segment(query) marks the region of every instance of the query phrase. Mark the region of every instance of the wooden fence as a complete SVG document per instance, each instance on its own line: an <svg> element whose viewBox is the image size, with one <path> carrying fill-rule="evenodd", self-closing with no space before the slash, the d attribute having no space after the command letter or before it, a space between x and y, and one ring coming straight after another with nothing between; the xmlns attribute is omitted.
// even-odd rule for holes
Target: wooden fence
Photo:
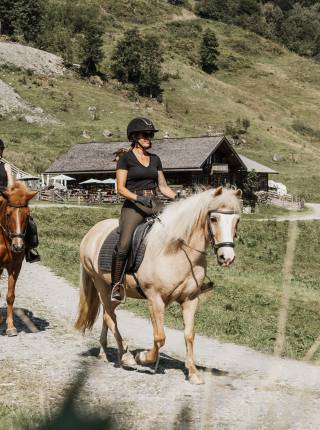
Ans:
<svg viewBox="0 0 320 430"><path fill-rule="evenodd" d="M38 194L38 199L44 201L55 203L74 204L94 205L108 203L120 203L123 199L117 195L111 194L107 192L88 192L85 190L69 190L65 191L54 189L48 190L41 190Z"/></svg>
<svg viewBox="0 0 320 430"><path fill-rule="evenodd" d="M294 195L290 194L280 195L273 191L260 191L255 193L257 197L257 203L273 205L274 206L283 207L287 209L295 210L299 210L304 208L305 202L301 197Z"/></svg>

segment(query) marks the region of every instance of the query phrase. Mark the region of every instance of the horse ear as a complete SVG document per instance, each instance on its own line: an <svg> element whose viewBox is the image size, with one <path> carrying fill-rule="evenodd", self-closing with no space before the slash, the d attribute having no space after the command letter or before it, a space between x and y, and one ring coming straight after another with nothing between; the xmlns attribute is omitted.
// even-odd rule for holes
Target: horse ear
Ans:
<svg viewBox="0 0 320 430"><path fill-rule="evenodd" d="M222 194L223 188L221 185L219 188L218 186L218 188L214 190L214 197L218 196L218 195Z"/></svg>
<svg viewBox="0 0 320 430"><path fill-rule="evenodd" d="M27 200L28 201L35 197L36 196L38 192L36 191L34 192L28 192L26 196Z"/></svg>
<svg viewBox="0 0 320 430"><path fill-rule="evenodd" d="M242 191L239 189L238 189L234 191L235 196L240 199L241 199L242 195Z"/></svg>

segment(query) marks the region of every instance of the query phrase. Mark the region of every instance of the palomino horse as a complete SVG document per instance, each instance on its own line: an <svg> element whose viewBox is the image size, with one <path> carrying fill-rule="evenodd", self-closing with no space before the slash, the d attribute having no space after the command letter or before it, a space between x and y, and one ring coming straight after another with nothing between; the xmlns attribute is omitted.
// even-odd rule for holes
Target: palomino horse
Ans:
<svg viewBox="0 0 320 430"><path fill-rule="evenodd" d="M17 332L13 320L13 305L15 297L15 285L20 272L22 263L24 256L25 245L24 241L26 232L29 213L28 203L38 192L30 192L22 182L16 182L9 188L0 194L0 276L5 268L8 273L7 310L7 327L6 334L9 336L16 336ZM0 325L2 322L2 316L0 311Z"/></svg>
<svg viewBox="0 0 320 430"><path fill-rule="evenodd" d="M110 273L102 272L98 267L98 257L100 249L107 235L118 225L118 221L114 219L99 222L86 234L80 245L81 281L79 312L75 327L84 332L92 327L97 316L100 304L103 306L103 324L100 340L101 345L106 353L107 343L107 329L111 330L117 342L120 362L123 366L156 363L156 372L159 360L159 350L165 344L164 321L165 307L171 302L176 301L181 305L184 320L186 351L186 365L190 382L197 384L203 383L203 378L196 368L193 357L194 327L194 319L207 267L206 251L210 243L216 252L218 263L228 267L234 260L234 242L240 211L239 200L242 191L229 190L219 187L196 194L186 199L169 204L152 227L147 237L145 256L136 276L148 300L154 335L154 345L150 350L141 352L134 358L129 351L118 330L115 309L118 304L110 301ZM136 288L136 283L132 275L126 275L126 296L138 299L142 298Z"/></svg>

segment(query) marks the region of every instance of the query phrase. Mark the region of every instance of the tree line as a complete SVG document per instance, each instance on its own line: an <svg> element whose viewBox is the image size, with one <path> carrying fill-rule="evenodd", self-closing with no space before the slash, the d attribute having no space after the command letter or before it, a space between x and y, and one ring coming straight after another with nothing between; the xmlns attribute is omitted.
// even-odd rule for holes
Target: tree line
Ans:
<svg viewBox="0 0 320 430"><path fill-rule="evenodd" d="M279 43L283 44L291 50L301 55L312 57L316 59L320 59L320 1L308 0L277 0L273 1L263 0L196 0L195 12L200 16L204 18L216 20L240 26Z"/></svg>
<svg viewBox="0 0 320 430"><path fill-rule="evenodd" d="M99 73L99 66L104 57L103 46L103 36L105 32L105 21L99 3L94 0L88 2L64 0L58 2L51 0L3 0L0 4L0 33L8 35L14 40L28 43L45 50L61 55L67 64L79 63L82 75L87 76ZM162 90L161 83L166 78L162 70L162 64L164 60L164 54L159 37L152 34L141 35L137 29L131 29L123 33L123 38L117 42L110 60L110 69L113 77L122 83L131 85L139 95L161 99ZM212 73L217 70L218 44L215 34L208 29L204 34L199 50L200 65L205 72Z"/></svg>

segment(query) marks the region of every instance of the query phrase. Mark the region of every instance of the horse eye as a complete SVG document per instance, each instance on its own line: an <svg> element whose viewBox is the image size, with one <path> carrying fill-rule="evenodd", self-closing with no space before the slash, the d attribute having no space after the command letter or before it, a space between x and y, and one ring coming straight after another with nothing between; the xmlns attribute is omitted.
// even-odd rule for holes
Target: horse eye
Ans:
<svg viewBox="0 0 320 430"><path fill-rule="evenodd" d="M217 220L216 216L211 215L210 218L211 221L213 222L217 222Z"/></svg>

